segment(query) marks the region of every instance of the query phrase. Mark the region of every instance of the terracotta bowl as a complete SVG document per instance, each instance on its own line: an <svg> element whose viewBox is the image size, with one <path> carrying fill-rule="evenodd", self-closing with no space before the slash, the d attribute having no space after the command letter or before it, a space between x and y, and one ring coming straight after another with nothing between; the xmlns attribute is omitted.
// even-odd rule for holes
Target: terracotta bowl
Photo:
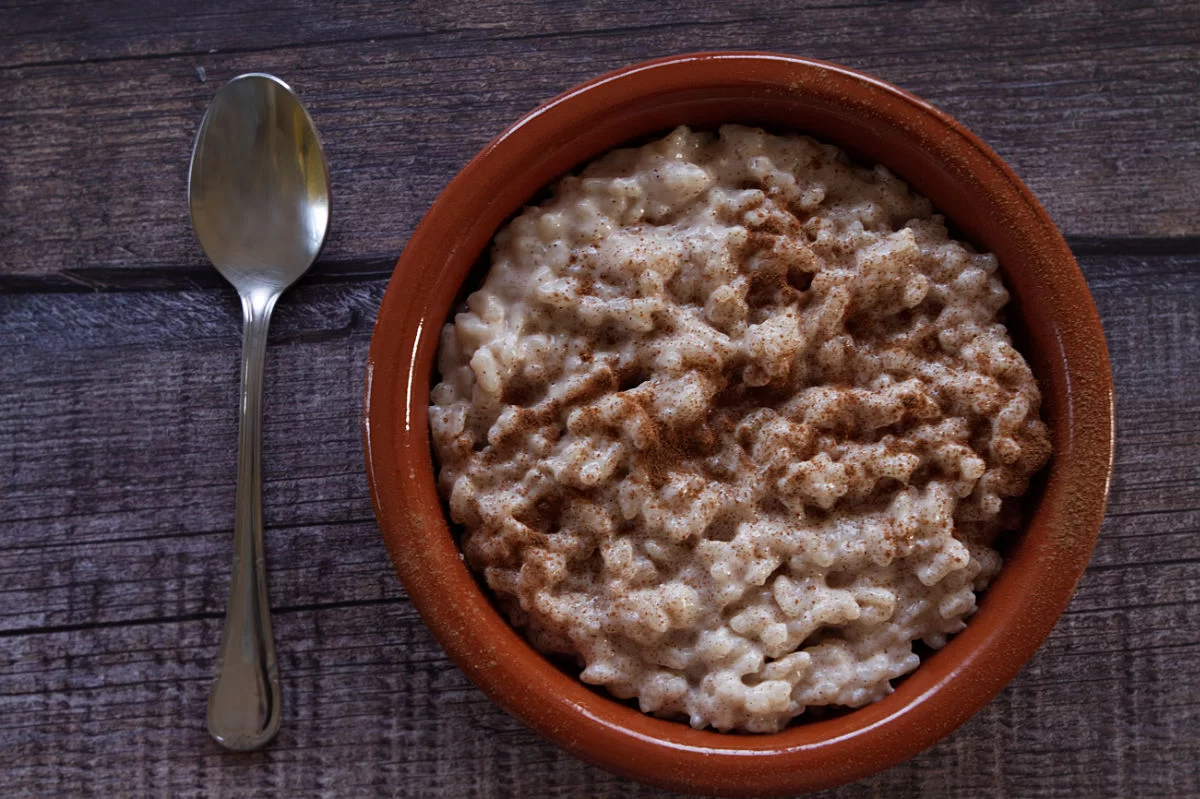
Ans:
<svg viewBox="0 0 1200 799"><path fill-rule="evenodd" d="M752 53L707 53L662 59L619 70L564 93L519 120L481 151L446 188L420 224L399 260L379 312L366 371L364 431L367 467L382 535L411 601L452 659L495 702L544 737L594 765L664 788L729 795L766 795L818 789L863 777L915 755L967 720L1009 682L1051 631L1084 571L1100 529L1111 471L1114 438L1111 373L1100 323L1082 274L1059 232L1032 194L989 147L947 115L894 86L835 65L789 56ZM710 128L727 121L811 134L847 149L862 161L882 163L935 202L968 241L997 254L1015 302L1008 316L1045 393L1043 413L1053 431L1055 455L1029 500L1031 521L1006 554L1006 563L963 632L925 662L882 701L827 720L799 722L777 734L747 735L697 731L682 723L653 718L586 686L538 654L500 615L464 563L437 493L427 425L427 406L439 332L469 274L499 227L547 184L610 149L681 124Z"/></svg>

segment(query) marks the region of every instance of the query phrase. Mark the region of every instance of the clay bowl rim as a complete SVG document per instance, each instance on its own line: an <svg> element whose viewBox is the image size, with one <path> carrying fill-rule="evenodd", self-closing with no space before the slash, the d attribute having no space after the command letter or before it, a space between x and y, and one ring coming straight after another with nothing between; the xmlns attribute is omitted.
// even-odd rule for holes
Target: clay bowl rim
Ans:
<svg viewBox="0 0 1200 799"><path fill-rule="evenodd" d="M1112 467L1114 428L1112 380L1102 328L1082 274L1061 235L1037 200L997 155L956 121L908 92L852 70L812 59L768 53L720 52L673 56L629 66L574 87L525 115L484 148L445 188L414 232L393 273L377 318L366 369L363 430L366 464L375 511L391 558L413 604L450 657L491 699L548 740L589 762L634 779L669 789L730 795L766 795L829 788L899 763L944 737L990 700L1027 662L1061 615L1087 565L1102 522ZM771 735L722 734L654 718L585 686L534 651L499 614L464 563L437 495L427 425L427 402L438 334L464 281L499 225L547 183L600 153L650 132L621 128L621 114L689 97L739 99L741 92L765 103L807 103L816 109L796 130L808 133L824 113L870 130L855 143L817 135L852 150L872 150L872 135L938 166L916 180L902 168L893 170L935 201L956 191L983 192L999 223L947 213L951 222L998 253L1015 301L1031 315L1036 351L1031 359L1051 406L1055 452L1032 518L967 628L906 678L890 697L840 716L796 725ZM609 137L582 157L562 155L573 140Z"/></svg>

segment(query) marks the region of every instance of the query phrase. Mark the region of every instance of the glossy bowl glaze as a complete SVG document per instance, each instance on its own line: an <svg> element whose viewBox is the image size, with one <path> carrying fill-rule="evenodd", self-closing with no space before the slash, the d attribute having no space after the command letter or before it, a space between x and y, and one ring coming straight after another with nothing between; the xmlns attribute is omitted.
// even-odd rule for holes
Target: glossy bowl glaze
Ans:
<svg viewBox="0 0 1200 799"><path fill-rule="evenodd" d="M570 90L523 117L480 152L445 189L414 233L397 265L377 319L366 372L364 436L368 471L381 532L411 601L452 659L495 702L549 740L595 765L670 789L731 795L768 795L813 790L856 779L909 758L951 731L990 700L1030 658L1062 613L1090 557L1104 513L1113 455L1112 381L1104 338L1087 286L1064 240L1036 199L994 152L952 118L893 86L837 66L790 56L751 53L709 53L674 57L629 67ZM842 147L867 163L881 162L934 202L963 237L998 256L1013 299L1009 321L1044 390L1043 415L1052 428L1055 456L1029 497L1030 519L967 627L877 703L826 720L803 722L769 735L721 734L651 717L582 684L534 651L495 609L464 563L437 493L427 423L430 383L439 333L464 282L499 227L548 183L613 148L685 124L711 128L727 121L811 134Z"/></svg>

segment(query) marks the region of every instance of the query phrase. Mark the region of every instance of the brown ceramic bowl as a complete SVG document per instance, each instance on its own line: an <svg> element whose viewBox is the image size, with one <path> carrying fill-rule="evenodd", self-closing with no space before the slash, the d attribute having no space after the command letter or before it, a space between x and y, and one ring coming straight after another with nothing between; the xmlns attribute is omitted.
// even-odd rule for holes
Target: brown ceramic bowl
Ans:
<svg viewBox="0 0 1200 799"><path fill-rule="evenodd" d="M837 66L796 57L752 53L709 53L668 58L622 69L570 90L525 116L484 148L445 189L412 236L396 268L380 309L367 365L364 431L368 472L382 535L412 602L453 660L494 701L544 737L589 762L644 782L677 790L734 795L766 795L819 789L859 778L911 757L960 725L1011 680L1052 629L1086 567L1103 519L1113 451L1112 383L1104 337L1087 286L1064 240L1036 199L994 152L949 116L896 87ZM463 562L437 493L427 423L430 381L440 329L468 275L500 226L548 183L612 148L682 124L711 128L725 121L812 134L897 173L944 211L962 236L997 255L1015 302L1009 318L1044 391L1044 417L1052 428L1055 456L1029 501L1031 518L965 630L925 662L882 701L827 720L796 723L778 734L723 734L651 717L591 689L538 654L499 614Z"/></svg>

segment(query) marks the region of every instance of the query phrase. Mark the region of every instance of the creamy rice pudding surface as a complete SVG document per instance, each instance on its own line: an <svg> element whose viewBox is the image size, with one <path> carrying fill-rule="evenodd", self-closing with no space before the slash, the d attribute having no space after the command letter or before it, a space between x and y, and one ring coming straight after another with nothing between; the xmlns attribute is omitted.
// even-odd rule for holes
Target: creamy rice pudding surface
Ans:
<svg viewBox="0 0 1200 799"><path fill-rule="evenodd" d="M976 597L1002 566L992 540L1019 522L1014 501L1051 454L1047 428L1038 417L1040 394L1028 364L1014 348L998 314L1008 299L994 258L952 240L930 204L883 168L861 169L835 148L807 138L727 125L716 135L682 128L644 147L614 151L555 185L548 200L524 211L496 236L486 281L443 332L429 418L440 478L468 563L483 575L505 612L539 650L576 657L583 681L638 701L643 711L721 730L776 731L811 705L862 706L891 692L890 682L918 666L913 641L940 648L976 608Z"/></svg>

